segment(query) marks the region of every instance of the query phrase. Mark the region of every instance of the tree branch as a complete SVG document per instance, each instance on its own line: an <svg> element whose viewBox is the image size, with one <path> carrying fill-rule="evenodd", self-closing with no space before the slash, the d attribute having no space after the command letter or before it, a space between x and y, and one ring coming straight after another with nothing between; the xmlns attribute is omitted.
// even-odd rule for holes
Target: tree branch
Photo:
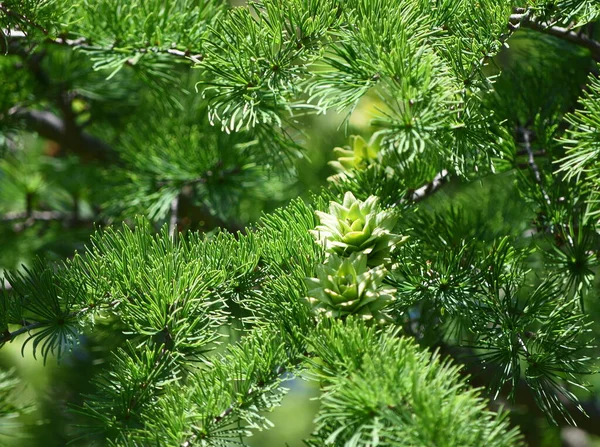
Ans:
<svg viewBox="0 0 600 447"><path fill-rule="evenodd" d="M521 27L530 29L544 33L561 39L585 48L589 50L593 59L598 62L600 62L600 42L597 41L584 34L578 33L570 29L539 22L534 18L529 17L525 14L513 14L510 18L511 23L518 23Z"/></svg>
<svg viewBox="0 0 600 447"><path fill-rule="evenodd" d="M115 152L113 148L98 138L85 132L75 132L66 125L64 120L51 112L47 111L33 110L18 107L12 109L9 113L15 117L24 120L29 129L36 132L42 137L56 142L66 147L83 158L92 158L102 160L110 159Z"/></svg>
<svg viewBox="0 0 600 447"><path fill-rule="evenodd" d="M8 8L4 3L0 2L0 12L4 13L6 16L15 18L19 22L25 23L32 27L39 29L43 34L47 35L48 31L42 26L32 21L24 15L16 12Z"/></svg>
<svg viewBox="0 0 600 447"><path fill-rule="evenodd" d="M535 155L532 149L531 144L531 134L532 132L528 129L521 127L517 128L517 133L522 135L522 139L523 147L526 152L528 156L528 164L530 168L534 175L536 183L539 185L545 201L548 205L552 204L549 196L543 185L543 181L540 170L535 161Z"/></svg>
<svg viewBox="0 0 600 447"><path fill-rule="evenodd" d="M85 51L96 52L110 52L119 48L115 47L101 47L91 45L88 39L84 37L80 37L75 39L70 39L63 37L57 37L55 38L47 37L44 42L59 45L72 47L81 49ZM138 53L145 54L149 53L160 54L167 54L176 57L188 59L195 63L201 62L204 56L200 53L195 54L189 50L180 50L176 48L142 47L138 48L127 48L133 54ZM9 30L0 30L9 40L9 42L25 38L28 36L21 31Z"/></svg>
<svg viewBox="0 0 600 447"><path fill-rule="evenodd" d="M15 339L18 336L31 331L32 330L41 328L50 324L54 323L54 320L47 320L30 322L23 320L22 327L12 332L11 333L7 327L0 335L0 346ZM70 312L61 316L62 319L67 320L78 317L90 311L102 309L108 309L117 305L120 301L114 301L101 306L89 305L76 311Z"/></svg>
<svg viewBox="0 0 600 447"><path fill-rule="evenodd" d="M29 323L25 322L23 326L17 330L10 332L7 328L0 336L0 345L11 341L21 334L26 333L34 329L40 328L50 323L47 321L45 322L37 322Z"/></svg>
<svg viewBox="0 0 600 447"><path fill-rule="evenodd" d="M49 111L32 110L16 106L9 110L8 114L25 122L28 128L36 132L42 137L56 142L75 153L84 159L91 159L108 160L115 152L113 148L99 139L82 131L76 120L72 107L72 93L58 89L58 95L49 95L58 105L63 117L61 118ZM11 32L9 41L4 49L7 53L19 56L23 61L24 66L30 71L43 89L47 92L55 92L55 87L41 65L41 61L45 54L44 50L33 53L22 45L15 37L26 37L21 33Z"/></svg>
<svg viewBox="0 0 600 447"><path fill-rule="evenodd" d="M440 352L451 357L464 366L463 373L470 375L470 382L473 386L487 388L497 375L501 373L489 365L484 367L473 352L468 349L442 344L440 348ZM600 425L596 422L600 421L600 400L593 398L579 403L586 414L583 414L576 404L563 396L558 395L561 402L580 428L593 435L600 436ZM524 379L520 379L515 388L515 398L514 407L524 407L529 412L541 418L547 417L543 410L539 407L531 390ZM557 418L558 426L567 427L571 426L566 420Z"/></svg>
<svg viewBox="0 0 600 447"><path fill-rule="evenodd" d="M448 171L444 169L439 173L435 176L433 180L410 194L410 199L414 202L419 202L423 200L431 195L441 188L449 179L449 175Z"/></svg>

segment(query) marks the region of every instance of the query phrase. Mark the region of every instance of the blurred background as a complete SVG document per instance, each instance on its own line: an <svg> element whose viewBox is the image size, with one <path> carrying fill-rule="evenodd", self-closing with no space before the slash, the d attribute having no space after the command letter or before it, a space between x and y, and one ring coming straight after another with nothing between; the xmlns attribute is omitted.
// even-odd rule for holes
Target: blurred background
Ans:
<svg viewBox="0 0 600 447"><path fill-rule="evenodd" d="M185 186L176 208L177 229L210 232L220 227L236 232L255 222L263 212L269 212L298 196L305 198L327 184L327 177L335 173L327 163L333 159L333 147L348 145L350 135L372 136L369 118L378 104L377 96L365 96L346 124L344 114L310 115L298 118L298 129L289 129L304 154L299 161L268 164L253 154L256 135L226 135L208 122L205 103L193 90L199 74L183 64L172 68L167 79L168 97L156 85L164 82L131 69L122 70L106 83L106 72L94 71L91 60L68 48L50 45L37 48L32 58L17 54L0 56L0 78L13 94L0 99L0 270L26 269L39 257L46 261L58 261L83 250L95 228L132 219L137 213L150 217L158 227L171 224L169 217L173 204L172 190ZM489 75L499 74L488 102L513 129L526 122L534 128L539 142L551 144L560 127L563 114L574 109L590 71L596 69L587 52L564 41L523 29L510 38L508 46L488 65ZM18 420L0 420L0 445L62 447L72 438L72 424L78 424L77 416L69 411L69 405L79 403L89 388L89 378L104 367L108 354L101 330L84 336L78 349L60 364L51 358L46 365L32 357L31 347L14 342L0 349L0 368L14 369L21 382L19 399L32 403L32 410ZM499 174L468 183L457 179L423 203L422 210L452 205L483 220L493 233L528 232L536 215L516 188L518 165L505 166ZM276 428L255 435L249 441L255 447L296 446L312 431L312 419L318 407L318 390L298 378L291 381L282 406L269 416ZM563 445L565 435L583 438L581 446L600 446L600 438L577 430L567 433L525 407L513 407L512 419L522 427L531 446L556 447ZM85 142L59 139L43 126L44 113L69 117L84 129ZM18 126L2 111L17 107L26 115L26 126ZM596 299L585 306L596 322L594 329L600 335L600 303ZM600 394L600 379L592 377L594 387ZM166 170L172 174L166 180L156 174ZM514 91L517 84L520 96L505 94ZM80 151L82 146L92 147L92 151Z"/></svg>

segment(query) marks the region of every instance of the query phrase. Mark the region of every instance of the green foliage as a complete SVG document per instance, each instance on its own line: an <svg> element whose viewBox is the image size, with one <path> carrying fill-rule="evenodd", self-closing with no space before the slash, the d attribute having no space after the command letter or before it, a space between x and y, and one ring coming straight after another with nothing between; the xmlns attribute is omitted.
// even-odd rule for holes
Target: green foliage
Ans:
<svg viewBox="0 0 600 447"><path fill-rule="evenodd" d="M340 22L335 0L295 0L285 3L270 0L262 2L250 2L249 8L234 8L214 26L212 35L207 38L206 57L199 66L212 76L201 84L206 95L210 96L211 108L209 115L211 122L220 122L224 130L238 130L245 126L252 127L260 123L282 123L282 115L289 107L287 103L296 91L296 85L308 71L309 66Z"/></svg>
<svg viewBox="0 0 600 447"><path fill-rule="evenodd" d="M543 17L554 21L558 21L568 23L584 24L596 20L600 15L600 9L596 1L590 0L531 0L527 2L537 12Z"/></svg>
<svg viewBox="0 0 600 447"><path fill-rule="evenodd" d="M595 78L590 78L590 91L584 93L581 102L581 109L567 116L566 119L572 127L563 141L567 148L567 154L561 161L560 171L565 172L567 178L575 178L581 181L590 197L587 212L593 216L598 214L599 169L598 158L600 148L598 144L600 124L600 111L596 97L600 92L600 82Z"/></svg>
<svg viewBox="0 0 600 447"><path fill-rule="evenodd" d="M20 427L20 424L17 418L26 413L34 409L32 406L25 406L24 403L17 398L18 390L20 383L13 370L6 371L2 370L0 373L0 440L3 436L10 437L14 437Z"/></svg>
<svg viewBox="0 0 600 447"><path fill-rule="evenodd" d="M56 32L61 26L66 24L64 19L70 17L71 6L62 2L54 0L4 0L0 6L0 38L6 43L11 29L18 29L28 34L40 34L45 35Z"/></svg>
<svg viewBox="0 0 600 447"><path fill-rule="evenodd" d="M156 75L169 77L169 64L165 63L169 50L179 50L190 56L204 52L201 43L205 37L212 22L225 11L225 1L215 0L199 2L190 0L165 3L160 1L83 1L81 5L81 18L71 31L75 35L91 39L85 47L94 62L94 69L110 70L110 78L127 65L138 66L147 71L156 70Z"/></svg>
<svg viewBox="0 0 600 447"><path fill-rule="evenodd" d="M206 109L203 105L191 104L184 114L180 112L154 119L141 125L131 125L126 129L127 135L123 140L120 152L125 165L123 170L109 173L116 194L107 201L108 215L122 214L131 216L141 213L148 214L152 220L160 221L170 214L173 201L184 195L193 205L206 207L212 215L226 221L236 221L245 203L271 200L277 197L285 197L284 187L290 186L281 166L272 166L272 158L265 156L264 150L258 148L258 140L253 132L231 134L215 133L206 120ZM285 148L276 156L286 158L284 151L292 152L294 148ZM269 180L264 179L269 175L273 177Z"/></svg>
<svg viewBox="0 0 600 447"><path fill-rule="evenodd" d="M73 4L47 0L0 3L0 132L0 198L3 283L0 293L0 344L20 343L21 353L64 364L85 356L94 367L84 392L52 407L66 426L61 436L81 445L145 446L150 445L211 446L248 445L254 432L272 428L267 413L281 405L287 380L303 377L318 386L320 406L308 446L514 446L525 442L499 403L518 413L524 389L532 394L539 411L551 422L576 424L591 386L583 379L597 371L598 350L592 339L598 312L600 84L597 79L594 24L600 13L594 1L400 0L261 0L234 7L222 0L80 1ZM12 391L20 384L9 375L0 375L0 417L23 416ZM334 113L343 135L316 128L322 143L310 148L310 124ZM321 160L324 189L299 175L310 158ZM45 252L47 259L31 260L37 252ZM350 147L339 148L351 131Z"/></svg>
<svg viewBox="0 0 600 447"><path fill-rule="evenodd" d="M433 445L444 446L475 445L520 446L520 435L514 430L509 430L505 414L498 415L488 411L477 390L467 389L455 366L441 360L437 355L421 351L409 340L398 336L397 329L378 332L355 321L348 321L346 325L335 322L319 327L311 343L321 362L314 362L314 376L324 384L322 403L316 422L316 431L309 445L316 446L376 445L399 446ZM473 419L479 421L475 427L472 423Z"/></svg>

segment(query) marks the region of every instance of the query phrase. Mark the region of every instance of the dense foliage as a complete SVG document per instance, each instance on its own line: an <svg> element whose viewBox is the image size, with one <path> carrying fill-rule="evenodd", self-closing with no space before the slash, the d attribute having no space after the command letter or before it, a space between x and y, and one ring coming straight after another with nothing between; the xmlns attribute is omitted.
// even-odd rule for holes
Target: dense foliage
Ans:
<svg viewBox="0 0 600 447"><path fill-rule="evenodd" d="M320 406L304 443L311 446L472 446L573 445L566 426L580 425L579 435L600 435L596 334L599 327L600 183L600 4L595 0L257 0L234 6L225 0L0 0L0 265L4 270L0 301L0 441L17 445L214 446L247 445L256 433L272 427L268 412L281 406L290 382L297 377L316 384ZM46 399L31 393L27 370L48 371ZM15 346L48 367L20 361L9 349Z"/></svg>

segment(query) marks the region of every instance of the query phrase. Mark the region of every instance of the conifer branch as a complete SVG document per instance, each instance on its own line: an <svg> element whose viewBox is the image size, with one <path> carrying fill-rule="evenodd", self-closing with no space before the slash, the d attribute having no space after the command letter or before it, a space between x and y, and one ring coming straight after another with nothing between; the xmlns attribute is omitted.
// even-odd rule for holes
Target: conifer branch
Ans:
<svg viewBox="0 0 600 447"><path fill-rule="evenodd" d="M532 17L535 9L515 8L507 2L448 2L431 12L417 2L405 2L404 10L388 2L262 0L231 10L221 0L175 2L172 10L158 0L116 0L83 5L73 12L74 25L56 38L49 14L23 8L28 18L49 28L51 35L42 35L26 22L8 18L0 31L0 49L21 58L19 69L28 70L27 84L11 77L6 85L23 89L1 103L3 114L74 151L98 159L112 155L111 147L85 132L74 87L97 95L109 105L92 111L119 117L109 102L123 102L141 79L167 94L173 82L195 82L187 78L190 61L203 63L198 72L203 96L181 104L184 114L156 113L155 98L142 98L144 109L123 135L127 200L117 193L110 196L118 213L124 205L168 221L158 236L149 222L138 220L135 228L108 229L95 237L85 254L54 268L43 265L7 276L13 290L3 294L0 346L23 334L46 357L57 350L59 358L79 340L79 323L91 323L96 310L121 302L119 309L109 309L137 343L121 353L97 383L100 393L86 397L82 413L96 419L108 441L178 445L242 443L252 429L270 426L262 414L281 403L282 383L307 362L305 345L312 346L320 361L314 363L323 392L314 445L382 442L418 431L414 445L440 445L451 436L473 442L447 441L446 445L520 445L517 429L510 429L502 414L497 421L478 392L470 390L456 368L419 349L392 327L386 334L358 319L353 327L344 312L386 316L388 305L417 325L406 330L428 346L446 338L452 349L472 343L478 354L472 364L491 376L481 380L502 395L511 384L511 397L553 420L556 411L573 423L578 403L570 389L583 374L590 374L586 319L565 296L569 273L586 278L597 269L593 240L575 243L573 263L560 246L557 265L539 266L550 279L535 289L527 270L529 253L519 249L530 220L519 206L502 207L511 196L500 188L477 191L479 202L458 190L450 206L424 206L402 226L411 237L402 250L391 250L406 238L390 233L399 218L388 206L408 208L438 192L454 173L477 172L487 148L498 143L502 151L517 144L537 202L558 198L549 175L549 161L539 165L533 131L524 125L516 127L514 141L504 133L505 127L477 92L491 85L483 67L519 27L558 29ZM242 192L264 181L266 169L296 150L291 140L280 138L305 93L323 110L354 106L376 83L384 108L375 121L389 151L375 165L340 176L309 205L301 200L263 218L244 234L177 234L201 205L213 213L250 199ZM256 332L232 339L226 354L209 357L230 317L253 326ZM7 213L3 221L26 225L70 215L36 210L31 192L24 213ZM306 307L309 297L338 311L337 329L314 327L318 307ZM358 169L369 156L368 144L344 160ZM97 87L98 74L110 74L117 88L104 95ZM335 253L315 242L313 235L326 233L340 251ZM72 193L75 176L62 197L75 200L71 220L78 221L78 193ZM499 211L518 214L512 229L492 217ZM32 96L50 106L42 112L26 100ZM217 122L234 134L224 137L209 126ZM331 215L323 212L327 200L343 195L344 203L330 202ZM70 84L59 82L73 66L76 74ZM338 300L343 285L346 291L337 309L327 301ZM498 93L510 99L512 90L497 88ZM570 144L579 151L580 135ZM541 244L530 249L544 256ZM568 224L555 216L559 229ZM164 136L153 143L150 133ZM208 109L209 119L198 123Z"/></svg>
<svg viewBox="0 0 600 447"><path fill-rule="evenodd" d="M47 322L24 322L21 328L11 333L7 328L0 337L0 344L3 344L7 342L11 341L20 335L28 332L34 329L40 328L50 323L46 321Z"/></svg>
<svg viewBox="0 0 600 447"><path fill-rule="evenodd" d="M489 364L483 365L478 360L478 356L470 349L442 344L439 348L443 354L450 356L464 366L463 373L469 375L472 386L488 388L490 383L502 373ZM576 404L563 396L557 396L568 412L575 420L578 426L590 434L600 437L600 427L597 423L600 418L600 401L596 398L591 398ZM530 387L523 378L516 383L514 392L515 400L514 405L535 412L538 416L543 418L547 416L543 409L538 406ZM565 419L557 419L559 426L568 427L572 425Z"/></svg>
<svg viewBox="0 0 600 447"><path fill-rule="evenodd" d="M53 320L47 320L30 322L23 319L22 327L12 332L7 329L0 335L0 345L2 345L13 340L20 335L27 333L35 329L38 329L57 322ZM76 318L90 311L106 309L116 306L119 302L115 301L103 306L98 306L90 305L76 311L74 311L62 316L61 319L64 321Z"/></svg>
<svg viewBox="0 0 600 447"><path fill-rule="evenodd" d="M4 3L0 3L0 12L4 13L4 15L15 18L18 22L23 22L34 28L39 29L43 34L48 35L49 33L47 29L31 20L26 16L8 8Z"/></svg>
<svg viewBox="0 0 600 447"><path fill-rule="evenodd" d="M75 39L70 39L64 36L48 37L42 42L56 45L75 48L85 51L96 52L113 52L117 50L118 46L105 47L93 45L89 39L85 37L79 37ZM204 55L200 53L196 53L189 50L180 50L175 46L171 48L149 47L127 48L133 54L160 54L174 56L174 57L187 59L194 63L199 63L203 60ZM2 30L2 34L8 38L8 43L13 45L22 39L27 38L27 34L19 30Z"/></svg>
<svg viewBox="0 0 600 447"><path fill-rule="evenodd" d="M511 23L517 23L522 27L541 32L561 39L585 48L589 50L593 59L598 62L600 62L600 43L592 38L584 34L576 32L568 28L552 25L537 21L535 18L530 17L526 14L513 14L510 18Z"/></svg>

